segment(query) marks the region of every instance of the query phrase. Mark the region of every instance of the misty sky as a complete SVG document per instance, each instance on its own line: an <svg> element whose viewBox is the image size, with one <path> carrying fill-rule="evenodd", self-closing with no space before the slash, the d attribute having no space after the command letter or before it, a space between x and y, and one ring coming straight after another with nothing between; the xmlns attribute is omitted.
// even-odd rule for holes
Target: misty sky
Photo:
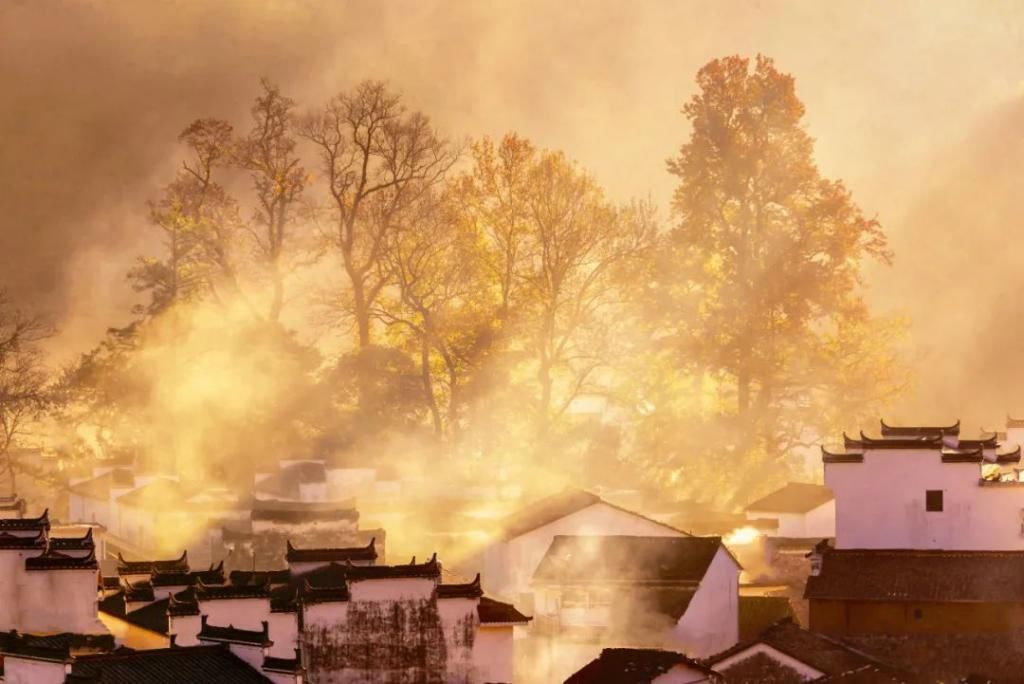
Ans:
<svg viewBox="0 0 1024 684"><path fill-rule="evenodd" d="M176 135L192 118L216 115L242 124L261 75L267 75L306 108L365 78L386 79L452 137L499 135L512 128L546 146L562 148L592 171L617 199L649 194L664 208L673 184L663 165L688 133L679 109L694 92L693 76L705 62L727 54L767 54L796 78L823 174L847 180L864 212L878 215L897 250L892 273L872 275L873 301L914 318L916 358L922 364L956 364L970 349L974 360L942 377L956 376L947 387L924 385L929 398L941 393L949 401L912 404L937 413L957 412L973 374L990 372L992 353L976 354L968 330L1005 334L1007 282L948 302L924 281L935 268L986 273L1017 261L997 254L1003 229L1020 232L1020 221L991 210L978 227L972 213L941 223L956 211L929 216L930 197L947 196L946 184L963 189L957 169L985 188L997 185L1013 195L1024 163L1024 4L1017 2L728 2L716 1L414 2L181 1L177 2L6 0L0 6L0 282L49 312L62 326L61 346L84 351L110 325L126 321L130 295L123 273L153 235L144 204L175 171ZM989 382L1001 383L976 420L1024 402L1004 380L988 375ZM991 238L978 259L998 258L997 264L964 263L959 248L987 225ZM945 332L922 323L938 310L958 333L947 348L935 342ZM979 137L986 141L986 154L965 153ZM987 163L1016 149L1014 164ZM921 242L930 248L928 269L921 269ZM987 206L1010 206L998 198Z"/></svg>

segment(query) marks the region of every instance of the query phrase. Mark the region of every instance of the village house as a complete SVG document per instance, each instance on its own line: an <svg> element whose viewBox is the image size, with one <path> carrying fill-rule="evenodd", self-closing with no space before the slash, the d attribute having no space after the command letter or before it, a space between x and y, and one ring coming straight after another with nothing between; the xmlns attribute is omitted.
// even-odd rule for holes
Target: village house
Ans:
<svg viewBox="0 0 1024 684"><path fill-rule="evenodd" d="M830 489L823 485L798 482L790 482L779 489L748 505L745 510L747 519L753 521L763 521L775 523L762 528L767 535L788 538L830 538L835 536L835 500Z"/></svg>
<svg viewBox="0 0 1024 684"><path fill-rule="evenodd" d="M904 684L916 680L883 662L836 639L804 629L791 620L782 620L765 630L755 638L747 640L704 660L703 664L718 672L728 684L760 684L764 682L855 682L859 684Z"/></svg>
<svg viewBox="0 0 1024 684"><path fill-rule="evenodd" d="M832 635L873 634L999 633L1024 628L1024 551L951 551L931 549L835 549L823 544L815 551L805 593L809 606L809 626L812 630Z"/></svg>
<svg viewBox="0 0 1024 684"><path fill-rule="evenodd" d="M874 438L863 434L858 438L844 437L843 447L822 446L825 482L835 496L836 516L835 546L840 549L1024 550L1024 483L1021 479L1020 448L1017 444L1000 444L994 434L975 439L961 439L959 422L946 427L894 427L882 423L882 437Z"/></svg>
<svg viewBox="0 0 1024 684"><path fill-rule="evenodd" d="M530 648L550 661L549 680L563 678L598 655L602 647L615 646L662 648L695 656L709 655L736 643L738 636L738 587L739 565L717 537L568 536L556 536L534 574L535 624L531 627Z"/></svg>
<svg viewBox="0 0 1024 684"><path fill-rule="evenodd" d="M442 583L441 565L435 557L422 564L382 565L372 540L369 545L349 548L304 548L286 543L287 568L270 571L233 571L225 582L222 565L198 571L189 570L187 555L163 561L123 561L118 582L106 582L101 610L136 629L132 637L142 639L143 631L164 640L160 645L192 646L215 642L227 644L238 657L266 675L271 665L289 678L305 673L309 681L355 682L382 679L403 671L408 681L513 682L515 628L531 620L510 605L485 597L478 577L468 583Z"/></svg>
<svg viewBox="0 0 1024 684"><path fill-rule="evenodd" d="M51 538L48 511L35 518L0 518L0 631L18 630L23 632L97 634L105 631L96 614L98 568L91 530L79 538Z"/></svg>
<svg viewBox="0 0 1024 684"><path fill-rule="evenodd" d="M534 603L532 588L534 573L557 535L621 535L687 537L687 533L610 503L592 493L576 489L568 489L562 492L537 501L505 519L499 526L498 538L484 550L482 565L487 591L514 601L516 605L531 613Z"/></svg>
<svg viewBox="0 0 1024 684"><path fill-rule="evenodd" d="M722 677L708 667L680 653L654 649L607 648L595 659L565 680L565 684L609 684L613 682L624 684L677 684L716 683L725 682Z"/></svg>

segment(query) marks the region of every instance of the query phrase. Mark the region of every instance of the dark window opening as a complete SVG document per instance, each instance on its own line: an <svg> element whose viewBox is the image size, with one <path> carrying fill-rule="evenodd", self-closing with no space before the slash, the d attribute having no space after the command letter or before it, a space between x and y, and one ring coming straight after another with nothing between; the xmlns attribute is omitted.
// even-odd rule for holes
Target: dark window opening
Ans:
<svg viewBox="0 0 1024 684"><path fill-rule="evenodd" d="M926 511L931 512L939 512L943 511L943 490L926 490Z"/></svg>
<svg viewBox="0 0 1024 684"><path fill-rule="evenodd" d="M916 607L913 611L913 618L916 620L920 620L923 616L922 609Z"/></svg>

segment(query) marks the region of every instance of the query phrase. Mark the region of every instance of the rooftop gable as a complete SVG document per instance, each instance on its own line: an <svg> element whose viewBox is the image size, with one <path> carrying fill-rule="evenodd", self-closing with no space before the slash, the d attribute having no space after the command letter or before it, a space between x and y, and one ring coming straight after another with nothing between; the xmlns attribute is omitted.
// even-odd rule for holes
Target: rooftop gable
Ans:
<svg viewBox="0 0 1024 684"><path fill-rule="evenodd" d="M715 555L722 546L721 537L645 537L612 535L608 536L556 536L534 573L533 582L554 583L624 582L633 583L694 584L702 580Z"/></svg>
<svg viewBox="0 0 1024 684"><path fill-rule="evenodd" d="M823 635L803 629L791 619L784 619L771 626L755 639L740 643L705 660L705 664L717 670L726 661L737 662L736 656L749 652L754 653L756 645L763 644L806 665L826 675L832 675L859 670L868 665L879 665L878 661L846 644Z"/></svg>
<svg viewBox="0 0 1024 684"><path fill-rule="evenodd" d="M324 548L315 548L299 549L293 546L290 540L287 541L286 561L290 563L309 562L334 562L357 561L375 561L378 557L375 545L376 539L372 537L368 545L360 547Z"/></svg>
<svg viewBox="0 0 1024 684"><path fill-rule="evenodd" d="M502 538L507 541L528 533L595 505L600 504L647 521L683 535L687 533L672 526L614 504L593 493L580 489L568 488L562 492L537 500L504 519L500 525Z"/></svg>
<svg viewBox="0 0 1024 684"><path fill-rule="evenodd" d="M118 564L117 569L119 575L134 574L149 574L155 569L161 572L189 572L187 550L182 552L181 556L175 559L127 561L120 552L117 555Z"/></svg>
<svg viewBox="0 0 1024 684"><path fill-rule="evenodd" d="M482 596L477 607L478 618L481 624L526 624L533 619L525 615L515 608L512 604L499 601L486 596Z"/></svg>
<svg viewBox="0 0 1024 684"><path fill-rule="evenodd" d="M955 436L960 434L961 428L961 423L959 419L953 424L942 426L895 426L886 423L884 419L880 419L881 434L885 437L915 436L934 435L942 436L944 435Z"/></svg>
<svg viewBox="0 0 1024 684"><path fill-rule="evenodd" d="M607 648L602 650L600 656L586 665L566 680L564 684L608 684L612 682L619 684L648 684L658 677L681 665L706 675L706 681L714 682L722 681L721 676L706 666L680 653L653 649Z"/></svg>
<svg viewBox="0 0 1024 684"><path fill-rule="evenodd" d="M747 506L746 511L759 511L781 513L803 514L815 509L834 499L832 491L824 485L811 483L789 482L781 488L755 501Z"/></svg>

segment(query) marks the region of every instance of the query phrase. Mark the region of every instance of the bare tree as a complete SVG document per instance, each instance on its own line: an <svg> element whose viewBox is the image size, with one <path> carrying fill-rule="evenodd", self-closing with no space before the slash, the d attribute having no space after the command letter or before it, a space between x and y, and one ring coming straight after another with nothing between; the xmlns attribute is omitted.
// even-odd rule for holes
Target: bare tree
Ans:
<svg viewBox="0 0 1024 684"><path fill-rule="evenodd" d="M420 195L435 185L456 160L457 154L447 142L437 136L428 118L419 112L407 112L396 94L391 93L380 82L363 82L350 92L340 94L328 102L322 111L305 117L299 132L317 147L334 217L331 241L339 253L351 291L351 301L346 308L356 321L359 347L365 349L371 342L371 309L390 278L385 253L399 213Z"/></svg>
<svg viewBox="0 0 1024 684"><path fill-rule="evenodd" d="M237 203L214 178L215 169L229 162L233 147L231 125L218 119L199 119L190 124L178 137L191 151L175 180L165 187L162 198L150 204L151 220L164 233L166 254L163 258L143 257L128 276L136 290L150 292L151 301L138 312L156 315L182 301L189 301L205 294L221 299L220 290L225 289L231 294L239 294L238 274L233 249L239 227Z"/></svg>
<svg viewBox="0 0 1024 684"><path fill-rule="evenodd" d="M15 307L4 290L0 290L0 455L14 490L15 476L12 447L32 420L41 414L47 403L47 375L43 366L39 343L52 333L39 318L27 315Z"/></svg>
<svg viewBox="0 0 1024 684"><path fill-rule="evenodd" d="M305 185L306 173L296 152L296 141L291 134L291 123L294 101L282 95L277 87L265 79L261 81L263 92L252 107L253 129L237 145L237 160L240 166L250 172L257 205L254 212L253 226L249 228L258 252L268 271L272 286L272 294L268 314L270 320L275 321L279 319L284 297L284 259L288 234L296 217L296 209Z"/></svg>
<svg viewBox="0 0 1024 684"><path fill-rule="evenodd" d="M373 315L405 340L418 361L424 396L431 414L435 435L458 432L461 409L465 402L464 387L487 355L496 302L491 302L478 236L472 223L467 221L451 199L436 192L426 192L403 213L399 229L392 232L384 256L392 287L371 309Z"/></svg>

